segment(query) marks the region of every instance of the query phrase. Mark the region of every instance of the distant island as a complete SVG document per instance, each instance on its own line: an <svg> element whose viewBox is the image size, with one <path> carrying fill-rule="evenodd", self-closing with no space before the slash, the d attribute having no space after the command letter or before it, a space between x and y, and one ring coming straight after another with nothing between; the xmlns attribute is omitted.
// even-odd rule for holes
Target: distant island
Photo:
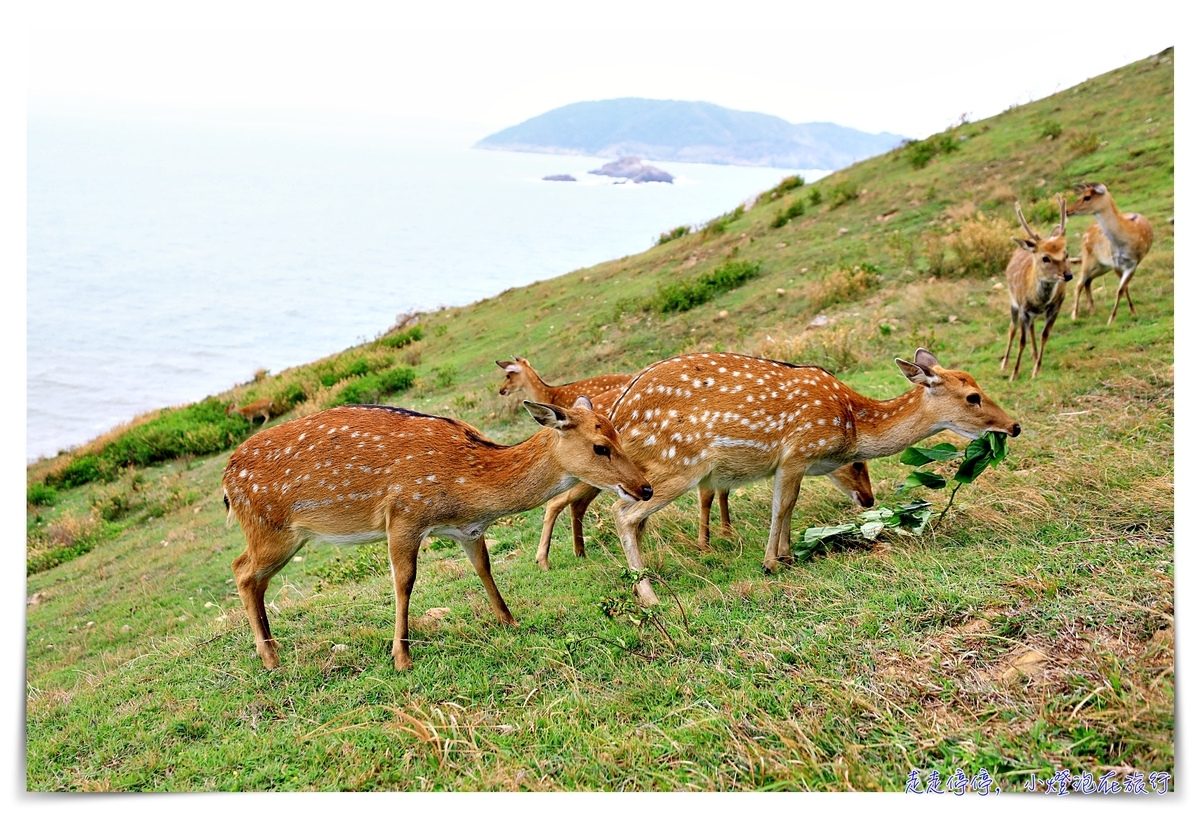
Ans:
<svg viewBox="0 0 1200 818"><path fill-rule="evenodd" d="M575 103L560 107L493 134L476 143L476 148L544 153L623 157L633 155L651 160L772 167L835 170L896 147L904 137L890 133L872 134L831 123L793 123L772 115L728 109L711 103L635 98L616 99Z"/></svg>

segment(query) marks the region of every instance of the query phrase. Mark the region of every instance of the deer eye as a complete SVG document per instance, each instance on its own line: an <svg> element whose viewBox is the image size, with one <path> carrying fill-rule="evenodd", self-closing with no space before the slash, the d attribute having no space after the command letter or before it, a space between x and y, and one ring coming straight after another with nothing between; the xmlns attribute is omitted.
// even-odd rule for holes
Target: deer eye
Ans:
<svg viewBox="0 0 1200 818"><path fill-rule="evenodd" d="M1050 257L1048 255L1044 255L1042 258L1042 262L1048 265L1051 261Z"/></svg>
<svg viewBox="0 0 1200 818"><path fill-rule="evenodd" d="M976 393L972 393L967 396L967 402L972 405L977 406L981 404L981 398L980 394Z"/></svg>
<svg viewBox="0 0 1200 818"><path fill-rule="evenodd" d="M593 448L596 455L600 456L609 457L611 453L609 447L600 444L596 444Z"/></svg>
<svg viewBox="0 0 1200 818"><path fill-rule="evenodd" d="M1085 195L1083 198L1084 201L1089 201L1091 197L1090 195Z"/></svg>

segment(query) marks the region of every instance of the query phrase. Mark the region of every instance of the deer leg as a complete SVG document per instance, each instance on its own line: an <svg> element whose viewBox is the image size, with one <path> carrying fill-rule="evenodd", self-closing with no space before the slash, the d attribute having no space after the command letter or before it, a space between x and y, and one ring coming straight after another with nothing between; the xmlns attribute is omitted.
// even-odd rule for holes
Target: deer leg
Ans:
<svg viewBox="0 0 1200 818"><path fill-rule="evenodd" d="M654 513L672 502L680 496L695 487L696 482L681 475L660 481L653 475L646 475L653 481L654 495L650 501L638 501L619 498L613 507L616 528L630 569L636 572L643 571L644 565L640 551L640 541L643 534L646 520ZM635 586L640 603L645 606L656 605L659 601L651 586L648 578L643 577Z"/></svg>
<svg viewBox="0 0 1200 818"><path fill-rule="evenodd" d="M1125 295L1128 301L1132 318L1136 317L1131 298L1129 295L1128 289L1134 270L1121 273L1116 297L1113 308L1107 323L1111 324L1115 318L1118 309L1120 304L1122 295Z"/></svg>
<svg viewBox="0 0 1200 818"><path fill-rule="evenodd" d="M790 561L790 546L780 544L785 541L804 472L804 464L784 463L776 472L775 477L772 510L772 521L763 563L764 573L770 574L777 570L779 565L779 555L785 552Z"/></svg>
<svg viewBox="0 0 1200 818"><path fill-rule="evenodd" d="M490 570L490 559L484 537L481 533L478 539L462 543L464 550L481 580L487 593L493 610L501 623L514 626L517 624L502 598L496 586Z"/></svg>
<svg viewBox="0 0 1200 818"><path fill-rule="evenodd" d="M701 486L699 490L699 503L700 509L698 543L699 550L703 551L709 549L709 532L711 513L711 508L715 492L712 488Z"/></svg>
<svg viewBox="0 0 1200 818"><path fill-rule="evenodd" d="M245 529L247 540L247 549L233 561L232 565L235 581L255 637L256 651L268 671L280 666L276 643L271 633L265 605L265 592L271 579L287 562L304 541L289 532L273 532L265 533L254 526Z"/></svg>
<svg viewBox="0 0 1200 818"><path fill-rule="evenodd" d="M588 490L578 496L571 504L572 523L574 554L578 557L585 557L586 553L583 536L583 520L589 506L602 491L598 488L584 484Z"/></svg>
<svg viewBox="0 0 1200 818"><path fill-rule="evenodd" d="M1018 310L1015 306L1011 308L1010 326L1008 334L1008 341L1005 354L1002 360L1000 370L1002 371L1006 368L1009 358L1017 327L1018 321Z"/></svg>
<svg viewBox="0 0 1200 818"><path fill-rule="evenodd" d="M1041 368L1042 360L1046 348L1048 337L1057 317L1061 304L1060 305L1051 307L1047 312L1045 319L1041 336L1041 345L1040 350L1037 354L1034 370L1031 377L1036 378Z"/></svg>
<svg viewBox="0 0 1200 818"><path fill-rule="evenodd" d="M1026 344L1027 328L1032 336L1031 321L1026 321L1026 317L1023 313L1020 318L1020 339L1017 358L1016 359L1013 372L1009 380L1014 382L1017 378L1021 361Z"/></svg>
<svg viewBox="0 0 1200 818"><path fill-rule="evenodd" d="M538 565L544 570L549 570L548 555L554 526L558 517L571 501L579 488L578 484L575 488L559 494L547 502L544 514L542 531L536 558Z"/></svg>
<svg viewBox="0 0 1200 818"><path fill-rule="evenodd" d="M731 538L733 534L729 514L728 501L729 493L728 489L722 489L718 494L718 500L721 523L721 536L727 539Z"/></svg>
<svg viewBox="0 0 1200 818"><path fill-rule="evenodd" d="M395 670L400 671L411 669L412 661L409 649L409 608L412 589L415 581L419 548L422 537L418 533L403 531L397 528L388 530L389 561L391 566L396 600L396 618L392 652Z"/></svg>

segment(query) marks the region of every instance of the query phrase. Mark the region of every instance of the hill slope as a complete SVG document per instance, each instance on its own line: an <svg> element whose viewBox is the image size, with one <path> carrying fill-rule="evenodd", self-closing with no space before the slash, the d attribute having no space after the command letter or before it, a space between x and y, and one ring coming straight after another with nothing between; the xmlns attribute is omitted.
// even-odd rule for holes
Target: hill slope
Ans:
<svg viewBox="0 0 1200 818"><path fill-rule="evenodd" d="M911 772L987 771L1007 791L1067 768L1099 778L1107 769L1174 772L1173 493L1173 52L1168 51L941 137L861 163L810 185L767 192L757 204L643 252L423 318L424 338L395 351L372 342L319 365L323 374L350 360L415 366L416 385L390 401L467 420L507 444L535 431L513 398L500 398L497 358L523 354L552 384L637 367L684 350L732 350L824 365L858 391L881 399L906 387L892 360L923 346L976 379L1024 428L1007 461L964 490L936 532L832 549L775 577L761 575L772 487L755 483L730 498L736 536L696 549L696 500L687 497L650 519L644 553L666 601L654 624L602 613L632 598L605 501L587 519L588 557L573 557L561 524L547 574L534 565L541 512L513 516L489 530L494 576L521 627L500 628L461 549L439 540L422 552L413 598L415 670L391 672L392 586L382 544L304 549L268 590L283 667L263 672L228 567L245 543L238 528L227 529L218 483L227 455L194 456L48 494L40 480L63 469L63 457L30 468L29 553L56 543L87 543L90 551L28 577L26 743L30 790L395 789L903 789ZM1155 245L1132 281L1139 315L1104 325L1114 277L1097 281L1099 313L1058 321L1038 380L1008 381L998 370L1009 323L1001 272L1017 228L1013 199L1041 226L1057 218L1053 195L1084 179L1107 183L1123 210L1143 213L1155 227ZM761 264L761 275L686 312L659 312L661 290L740 260ZM795 513L796 528L854 520L854 510L824 481L805 481ZM306 375L293 371L235 387L221 399L285 398ZM887 457L870 463L878 502L894 506L906 467ZM1072 254L1090 217L1067 224ZM305 399L331 400L363 374Z"/></svg>
<svg viewBox="0 0 1200 818"><path fill-rule="evenodd" d="M733 110L705 102L623 98L570 104L545 113L483 138L474 147L492 149L608 156L634 155L653 160L793 168L836 169L894 148L903 138L891 133L871 134L830 123L795 124L771 115Z"/></svg>

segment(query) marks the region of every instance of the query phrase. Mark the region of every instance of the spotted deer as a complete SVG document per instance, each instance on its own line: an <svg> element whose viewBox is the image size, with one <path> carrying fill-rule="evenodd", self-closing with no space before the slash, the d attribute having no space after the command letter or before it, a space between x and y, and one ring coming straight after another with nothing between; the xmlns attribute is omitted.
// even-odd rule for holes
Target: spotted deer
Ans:
<svg viewBox="0 0 1200 818"><path fill-rule="evenodd" d="M271 414L275 409L273 401L269 399L262 399L239 407L235 404L231 404L226 407L226 415L229 416L236 413L252 423L256 417L262 416L264 425L270 420Z"/></svg>
<svg viewBox="0 0 1200 818"><path fill-rule="evenodd" d="M600 394L609 390L625 388L632 376L624 374L614 374L602 375L558 386L546 384L525 358L515 357L513 361L496 361L497 366L505 370L505 379L499 390L500 396L508 395L523 389L534 401L561 406L569 405L581 395L594 399Z"/></svg>
<svg viewBox="0 0 1200 818"><path fill-rule="evenodd" d="M542 532L536 559L542 569L549 570L549 552L554 526L563 509L570 505L574 554L578 557L586 556L583 534L583 518L590 505L601 492L591 485L578 485L570 490L548 501L544 515ZM873 504L874 498L866 463L856 462L840 467L827 474L833 484L859 506L870 508ZM708 548L710 512L714 491L701 487L700 491L700 518L698 544L701 550ZM623 388L600 393L592 400L596 412L606 412L623 392ZM723 537L731 537L732 531L728 511L728 489L721 489L719 502Z"/></svg>
<svg viewBox="0 0 1200 818"><path fill-rule="evenodd" d="M803 475L829 472L845 464L891 455L945 428L972 439L989 430L1018 436L1021 427L987 396L968 373L943 368L930 352L918 348L913 362L896 358L898 368L915 387L892 400L877 400L858 394L820 367L802 366L729 353L689 353L652 364L638 373L609 413L631 459L643 470L656 489L651 502L635 503L619 497L613 508L617 531L630 568L640 572L644 566L639 546L646 518L693 488L727 489L774 475L774 492L771 524L763 565L766 572L777 570ZM648 579L643 577L636 589L642 604L658 603Z"/></svg>
<svg viewBox="0 0 1200 818"><path fill-rule="evenodd" d="M570 408L525 401L524 406L544 429L522 443L511 446L498 445L464 422L386 406L342 406L261 430L241 444L231 456L221 483L230 519L237 518L248 541L245 551L233 561L233 574L255 636L256 650L267 670L279 666L278 651L269 627L264 597L270 579L310 540L347 544L386 539L395 590L396 616L392 653L396 670L410 669L408 612L420 543L429 534L459 541L483 584L499 622L516 625L492 578L484 531L498 518L537 507L582 480L639 503L650 498L653 490L624 451L612 423L582 397Z"/></svg>
<svg viewBox="0 0 1200 818"><path fill-rule="evenodd" d="M1131 279L1138 266L1150 250L1153 240L1153 229L1145 217L1135 213L1121 213L1104 184L1085 183L1076 187L1079 197L1066 208L1067 215L1094 214L1097 220L1085 231L1082 241L1080 276L1076 286L1071 318L1076 321L1081 293L1086 293L1089 312L1095 308L1091 287L1094 279L1114 269L1119 277L1115 301L1107 323L1111 325L1116 315L1123 294L1126 298L1131 316L1136 316L1129 289Z"/></svg>
<svg viewBox="0 0 1200 818"><path fill-rule="evenodd" d="M1018 325L1020 329L1020 341L1018 353L1010 380L1016 381L1028 334L1035 358L1032 377L1036 377L1040 370L1049 334L1057 318L1065 296L1065 282L1071 281L1070 261L1067 254L1065 230L1067 214L1064 198L1059 194L1060 222L1045 240L1031 229L1024 217L1019 202L1015 205L1017 216L1028 237L1012 239L1019 246L1014 252L1006 269L1007 286L1010 297L1010 324L1007 349L1001 363L1001 372L1006 368ZM1038 315L1044 316L1040 349L1035 334L1034 323Z"/></svg>

